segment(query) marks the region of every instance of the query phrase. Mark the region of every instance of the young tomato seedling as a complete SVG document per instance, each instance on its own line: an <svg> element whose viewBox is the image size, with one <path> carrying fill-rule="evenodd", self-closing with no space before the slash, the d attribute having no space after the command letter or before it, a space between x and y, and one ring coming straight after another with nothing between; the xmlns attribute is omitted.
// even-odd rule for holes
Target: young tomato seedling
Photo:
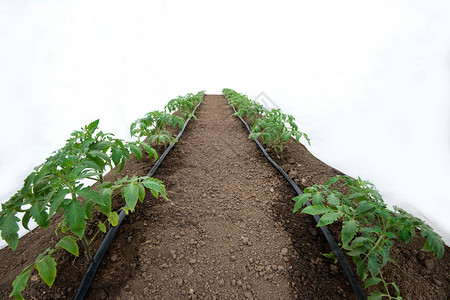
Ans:
<svg viewBox="0 0 450 300"><path fill-rule="evenodd" d="M306 133L300 132L293 116L282 113L280 109L276 109L266 110L261 104L249 99L246 95L240 94L231 89L223 89L223 93L232 105L238 110L234 115L238 115L242 117L247 117L252 127L249 137L251 139L258 139L260 136L266 144L282 158L283 151L288 141L293 137L298 143L301 137L304 137L310 145L310 140Z"/></svg>
<svg viewBox="0 0 450 300"><path fill-rule="evenodd" d="M307 200L311 200L312 205L302 209L301 213L313 215L321 215L318 227L342 221L341 240L341 246L356 264L358 273L365 283L365 288L382 283L384 292L377 290L370 295L368 299L381 299L385 296L389 299L401 299L400 290L394 282L387 282L383 276L382 269L389 261L393 261L390 256L390 251L396 239L407 244L412 241L418 230L426 240L423 251L431 251L439 258L443 257L444 248L442 239L431 227L421 220L407 213L400 208L394 207L394 212L388 209L381 196L372 184L359 178L356 180L346 176L335 176L327 184L311 186L305 189L304 193L295 197L294 213L301 209L305 205ZM342 193L332 187L336 182L341 182L346 193ZM328 253L326 257L332 257Z"/></svg>
<svg viewBox="0 0 450 300"><path fill-rule="evenodd" d="M18 234L20 220L16 215L23 212L22 226L28 230L28 223L32 217L40 227L48 228L51 218L56 214L61 214L63 219L58 225L55 234L60 230L67 235L60 239L54 248L49 247L36 258L35 262L23 270L13 283L13 290L11 295L18 299L22 299L21 293L25 288L32 271L36 269L44 282L50 286L54 283L56 275L56 263L51 254L63 249L76 256L80 255L77 240L83 245L85 256L88 261L92 260L90 245L93 240L89 242L85 234L87 220L92 220L92 212L95 208L105 215L105 220L98 223L99 231L106 232L106 220L113 226L117 225L118 213L111 210L113 197L121 192L127 205L118 210L133 211L138 199L142 201L145 195L145 188L149 189L156 198L160 195L166 198L165 188L161 181L153 178L144 177L122 178L113 183L103 181L103 174L108 166L112 168L119 165L119 169L123 168L124 160L129 158L130 152L135 153L138 158L142 157L142 152L138 144L125 142L115 138L113 134L107 134L96 130L100 121L96 120L78 131L73 132L71 137L63 148L57 151L38 167L25 179L23 187L16 194L3 204L0 213L0 224L1 236L14 251L19 243ZM83 183L84 178L96 181L100 184L92 189ZM147 147L147 152L151 155L156 155L154 149Z"/></svg>
<svg viewBox="0 0 450 300"><path fill-rule="evenodd" d="M185 120L173 114L167 113L164 111L153 111L146 114L144 118L139 119L132 123L130 127L130 132L131 136L136 136L140 142L140 143L145 144L140 138L147 137L148 139L148 143L151 144L156 145L157 153L160 154L160 146L165 146L177 140L175 136L165 129L170 126L170 127L175 128L177 127L182 128L184 124Z"/></svg>

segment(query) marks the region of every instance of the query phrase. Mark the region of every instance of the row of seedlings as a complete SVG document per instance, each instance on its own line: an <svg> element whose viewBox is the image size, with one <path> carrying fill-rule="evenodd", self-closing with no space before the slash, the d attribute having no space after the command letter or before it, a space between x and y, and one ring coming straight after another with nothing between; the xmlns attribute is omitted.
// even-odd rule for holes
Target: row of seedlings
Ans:
<svg viewBox="0 0 450 300"><path fill-rule="evenodd" d="M294 197L294 213L302 209L301 213L321 216L317 227L328 225L336 222L342 224L340 238L340 247L342 251L351 257L366 288L374 286L373 290L368 299L401 299L400 291L395 282L387 282L383 276L382 270L388 262L394 262L390 256L390 251L395 241L410 243L419 231L422 237L427 238L421 251L431 251L439 258L443 257L444 247L443 240L428 224L398 207L394 206L394 210L390 210L373 184L360 178L356 179L346 176L338 176L332 178L324 185L314 185L306 188L303 194ZM292 137L298 142L302 135L309 143L310 141L306 134L299 132L292 116L283 114L279 109L267 110L260 104L230 89L224 89L223 93L233 106L237 108L237 115L247 118L252 126L249 138L254 139L261 137L268 146L282 158L283 147ZM332 252L323 256L336 260L335 254ZM313 204L304 208L308 201Z"/></svg>
<svg viewBox="0 0 450 300"><path fill-rule="evenodd" d="M204 92L200 92L195 95L191 94L170 101L166 108L169 113L151 112L147 114L145 120L141 119L131 124L131 135L137 137L137 141L125 141L98 129L99 120L94 121L71 134L64 147L56 151L26 177L22 188L7 201L1 205L0 218L0 226L1 236L13 251L17 248L19 241L19 222L27 230L31 218L38 226L47 229L53 219L60 215L62 220L56 225L55 236L58 241L53 247L49 242L49 247L18 275L12 284L13 289L10 296L16 299L23 299L21 292L25 289L32 273L36 270L44 282L51 287L55 281L57 272L56 262L52 255L63 249L77 257L80 253L79 243L88 262L92 261L93 256L91 246L99 232L106 232L108 226L117 226L120 211L133 212L138 202L144 200L146 188L157 198L161 196L167 199L165 187L162 181L152 177L144 176L122 177L113 182L104 181L103 176L109 168L120 172L132 153L140 160L145 149L150 158L158 159L158 147L172 141L164 126L171 125L183 127L184 118L175 118L170 112L179 111L185 119L192 117L192 108L203 100ZM92 219L93 211L98 211L105 217L97 222L97 231L89 241L86 235L86 224ZM118 209L113 209L113 199L118 199L121 195L125 203ZM86 178L94 182L93 188L86 185ZM140 138L145 135L150 138L147 141ZM16 215L23 214L22 220Z"/></svg>

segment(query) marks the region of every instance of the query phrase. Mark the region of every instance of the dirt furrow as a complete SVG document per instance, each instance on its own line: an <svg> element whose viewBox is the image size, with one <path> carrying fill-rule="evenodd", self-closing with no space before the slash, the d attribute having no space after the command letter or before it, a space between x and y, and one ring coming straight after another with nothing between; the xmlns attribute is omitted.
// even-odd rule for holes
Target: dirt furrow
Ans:
<svg viewBox="0 0 450 300"><path fill-rule="evenodd" d="M288 256L293 253L289 237L274 221L269 212L275 184L262 174L276 175L270 165L255 158L256 146L248 140L239 123L231 114L222 96L207 96L197 115L198 120L190 124L190 133L183 137L177 146L155 175L166 183L171 203L160 203L147 212L160 217L141 232L147 237L136 252L139 258L136 274L120 292L116 299L140 299L149 297L158 299L195 298L214 298L231 299L235 298L284 299L294 298L290 287Z"/></svg>
<svg viewBox="0 0 450 300"><path fill-rule="evenodd" d="M326 267L318 272L313 268L320 265L320 251L328 251L322 242L314 243L309 235L300 241L307 250L304 257L294 248L290 234L283 229L282 215L274 208L281 200L291 207L290 198L293 192L276 171L267 161L254 143L248 139L241 123L232 113L223 96L208 95L198 111L197 120L190 123L186 132L154 175L165 182L171 202L149 200L128 220L135 233L129 227L121 229L122 241L127 234L127 240L139 240L138 249L129 249L126 245L114 246L108 259L116 262L121 260L120 251L135 251L136 259L132 276L122 287L109 285L105 290L102 278L120 276L120 272L107 267L100 271L89 298L134 299L150 298L155 299L244 299L295 299L334 298L328 291L334 289L336 295L338 288L350 291L344 280L333 280L333 276ZM302 223L309 230L314 230L314 224L306 217ZM321 277L322 283L315 282Z"/></svg>

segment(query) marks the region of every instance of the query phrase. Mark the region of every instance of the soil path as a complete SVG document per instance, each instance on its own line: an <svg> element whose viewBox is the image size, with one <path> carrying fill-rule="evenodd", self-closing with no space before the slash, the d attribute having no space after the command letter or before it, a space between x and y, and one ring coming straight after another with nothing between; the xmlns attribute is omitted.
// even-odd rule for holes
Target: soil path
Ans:
<svg viewBox="0 0 450 300"><path fill-rule="evenodd" d="M290 268L288 256L293 251L288 233L275 223L270 213L272 194L276 187L274 181L267 178L276 176L272 166L257 158L256 145L248 140L240 122L233 116L223 96L207 96L197 115L198 120L189 125L191 133L186 138L182 138L167 163L163 163L155 176L163 180L167 186L171 202L153 206L151 214L159 215L160 219L142 230L146 238L138 250L139 262L137 274L118 295L117 299L141 299L150 297L155 299L200 298L210 299L214 298L229 299L241 298L276 299L294 299L290 288L291 280L286 270Z"/></svg>

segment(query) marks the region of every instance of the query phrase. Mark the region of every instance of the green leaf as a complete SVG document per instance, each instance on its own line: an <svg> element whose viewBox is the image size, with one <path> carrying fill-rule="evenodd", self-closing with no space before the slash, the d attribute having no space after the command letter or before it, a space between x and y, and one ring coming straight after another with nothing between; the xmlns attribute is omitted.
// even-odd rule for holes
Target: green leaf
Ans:
<svg viewBox="0 0 450 300"><path fill-rule="evenodd" d="M104 141L99 141L89 146L91 147L88 147L92 150L99 150L101 151L105 149L106 148L110 147L112 144L111 142L103 140Z"/></svg>
<svg viewBox="0 0 450 300"><path fill-rule="evenodd" d="M327 182L327 185L331 186L332 184L336 183L339 179L340 178L336 176L332 178Z"/></svg>
<svg viewBox="0 0 450 300"><path fill-rule="evenodd" d="M435 233L432 231L427 231L427 239L424 248L422 249L431 249L432 252L436 254L439 259L443 256L444 250L443 242L439 235ZM429 250L422 250L425 251L431 251ZM425 247L427 245L428 243L428 247Z"/></svg>
<svg viewBox="0 0 450 300"><path fill-rule="evenodd" d="M131 152L136 156L139 161L142 157L142 153L141 148L137 146L134 144L129 144Z"/></svg>
<svg viewBox="0 0 450 300"><path fill-rule="evenodd" d="M373 203L371 203L366 201L362 201L358 203L357 210L359 214L363 214L369 211L374 207Z"/></svg>
<svg viewBox="0 0 450 300"><path fill-rule="evenodd" d="M22 291L26 288L27 282L30 276L31 268L29 265L28 267L23 270L16 278L13 282L12 284L13 288L13 290L10 295L10 297L14 296L15 299L24 299L21 294L21 290Z"/></svg>
<svg viewBox="0 0 450 300"><path fill-rule="evenodd" d="M0 227L1 235L2 239L8 243L12 250L15 250L18 244L18 239L19 241L18 234L19 228L18 223L20 220L19 218L15 216L16 212L14 210L9 212L0 219Z"/></svg>
<svg viewBox="0 0 450 300"><path fill-rule="evenodd" d="M76 201L72 201L68 206L68 209L64 215L65 215L67 222L68 220L70 230L75 234L81 239L83 237L86 226L85 215L85 213L82 206L80 202Z"/></svg>
<svg viewBox="0 0 450 300"><path fill-rule="evenodd" d="M343 223L341 234L341 239L343 244L345 245L349 243L354 237L356 235L357 227L357 221L352 219L353 220L345 221Z"/></svg>
<svg viewBox="0 0 450 300"><path fill-rule="evenodd" d="M354 256L353 259L357 266L357 271L360 276L362 279L364 281L368 274L367 273L367 267L363 260L359 257L358 256Z"/></svg>
<svg viewBox="0 0 450 300"><path fill-rule="evenodd" d="M76 242L72 236L64 236L55 246L55 248L60 247L64 249L70 253L78 257L79 255L79 250L78 246Z"/></svg>
<svg viewBox="0 0 450 300"><path fill-rule="evenodd" d="M385 295L379 291L376 291L372 293L368 296L368 298L366 299L371 300L382 300L383 296L387 296Z"/></svg>
<svg viewBox="0 0 450 300"><path fill-rule="evenodd" d="M340 204L340 200L336 195L336 194L331 193L333 194L330 194L327 198L328 203L332 205L338 205Z"/></svg>
<svg viewBox="0 0 450 300"><path fill-rule="evenodd" d="M88 130L93 130L97 129L99 123L99 119L96 120L90 123L87 127Z"/></svg>
<svg viewBox="0 0 450 300"><path fill-rule="evenodd" d="M353 247L360 245L364 245L367 240L368 242L368 239L364 237L360 236L356 238L352 241L351 246L352 244L352 248Z"/></svg>
<svg viewBox="0 0 450 300"><path fill-rule="evenodd" d="M326 207L323 205L312 205L305 208L300 212L303 213L307 213L305 214L315 215L327 213L330 211L330 208Z"/></svg>
<svg viewBox="0 0 450 300"><path fill-rule="evenodd" d="M32 183L36 174L37 173L33 172L25 179L24 184L21 190L21 194L24 198L26 196L29 191Z"/></svg>
<svg viewBox="0 0 450 300"><path fill-rule="evenodd" d="M112 148L112 160L115 166L117 166L119 164L122 157L123 153L120 149L114 148Z"/></svg>
<svg viewBox="0 0 450 300"><path fill-rule="evenodd" d="M108 220L111 224L113 226L117 226L119 221L119 214L118 216L117 212L113 211L108 218Z"/></svg>
<svg viewBox="0 0 450 300"><path fill-rule="evenodd" d="M161 194L166 200L167 198L165 190L165 186L162 183L162 182L157 179L153 178L148 178L142 182L145 187L151 190L152 193L157 199L158 195L159 194Z"/></svg>
<svg viewBox="0 0 450 300"><path fill-rule="evenodd" d="M145 188L141 182L139 185L138 183L138 189L139 189L138 193L138 197L141 202L144 200L145 196Z"/></svg>
<svg viewBox="0 0 450 300"><path fill-rule="evenodd" d="M65 197L69 191L66 189L62 189L50 200L51 204L50 205L49 216L52 216L57 210L63 202L65 199Z"/></svg>
<svg viewBox="0 0 450 300"><path fill-rule="evenodd" d="M132 184L128 184L123 190L123 192L125 199L126 203L131 210L134 211L134 209L137 203L139 190L137 186L135 184L131 183Z"/></svg>
<svg viewBox="0 0 450 300"><path fill-rule="evenodd" d="M149 158L154 157L154 161L155 160L158 158L158 154L157 154L156 150L149 145L145 143L141 143L142 147L145 149L149 156Z"/></svg>
<svg viewBox="0 0 450 300"><path fill-rule="evenodd" d="M105 205L103 196L101 195L96 191L90 190L90 187L86 187L78 191L77 194L87 199L88 200L94 201L96 203L100 205Z"/></svg>
<svg viewBox="0 0 450 300"><path fill-rule="evenodd" d="M343 213L341 212L331 212L324 214L320 219L317 225L317 227L325 226L332 223L342 217Z"/></svg>
<svg viewBox="0 0 450 300"><path fill-rule="evenodd" d="M86 200L82 205L85 212L85 214L86 218L92 220L92 212L94 205L95 207L95 202L88 200Z"/></svg>
<svg viewBox="0 0 450 300"><path fill-rule="evenodd" d="M56 277L56 265L57 265L55 261L50 255L47 255L38 261L37 261L35 266L38 271L40 276L47 285L51 287L53 284Z"/></svg>
<svg viewBox="0 0 450 300"><path fill-rule="evenodd" d="M98 225L98 226L103 233L106 233L106 227L104 223L102 222L101 221Z"/></svg>
<svg viewBox="0 0 450 300"><path fill-rule="evenodd" d="M293 198L293 201L296 201L295 205L294 203L294 208L293 213L297 212L299 209L305 205L307 200L308 200L310 196L311 195L307 193L305 194L301 194Z"/></svg>
<svg viewBox="0 0 450 300"><path fill-rule="evenodd" d="M95 157L99 158L104 161L109 162L110 160L107 154L104 153L100 151L96 150L92 150L87 153L93 157ZM96 161L93 162L97 163Z"/></svg>
<svg viewBox="0 0 450 300"><path fill-rule="evenodd" d="M364 248L356 248L347 253L347 255L354 257L354 256L358 256L366 252ZM342 248L346 249L349 247L344 247Z"/></svg>
<svg viewBox="0 0 450 300"><path fill-rule="evenodd" d="M49 224L48 216L46 210L45 212L45 207L41 208L40 206L41 206L39 202L35 201L33 204L29 211L30 211L31 215L36 222L40 227L47 228L47 227Z"/></svg>
<svg viewBox="0 0 450 300"><path fill-rule="evenodd" d="M22 226L26 229L30 231L29 227L28 229L28 224L31 217L31 212L28 210L27 210L22 218Z"/></svg>
<svg viewBox="0 0 450 300"><path fill-rule="evenodd" d="M373 277L379 276L378 275L380 271L381 264L378 258L374 255L369 255L368 258L367 266L369 270Z"/></svg>
<svg viewBox="0 0 450 300"><path fill-rule="evenodd" d="M323 207L323 197L321 192L319 192L315 193L312 197L312 204L315 205L322 205Z"/></svg>
<svg viewBox="0 0 450 300"><path fill-rule="evenodd" d="M103 199L103 205L99 205L98 207L101 212L107 216L109 216L109 215L111 211L111 203L112 189L108 188L102 188L104 189L100 190L100 194Z"/></svg>
<svg viewBox="0 0 450 300"><path fill-rule="evenodd" d="M369 287L370 286L378 284L380 281L381 283L381 279L376 277L372 277L368 279L365 282L365 288Z"/></svg>
<svg viewBox="0 0 450 300"><path fill-rule="evenodd" d="M332 251L329 253L321 254L325 257L331 259L333 259L333 263L337 263L337 258L333 251Z"/></svg>
<svg viewBox="0 0 450 300"><path fill-rule="evenodd" d="M98 157L93 157L95 156L88 155L87 158L87 159L91 161L91 164L93 164L97 165L97 170L104 170L106 165L104 160ZM78 178L73 178L73 180L77 179ZM100 151L99 153L101 153ZM87 153L89 154L91 153ZM109 163L109 160L108 161Z"/></svg>
<svg viewBox="0 0 450 300"><path fill-rule="evenodd" d="M429 242L427 241L429 240L426 240L424 245L422 249L420 250L423 251L428 252L432 251L432 248Z"/></svg>

